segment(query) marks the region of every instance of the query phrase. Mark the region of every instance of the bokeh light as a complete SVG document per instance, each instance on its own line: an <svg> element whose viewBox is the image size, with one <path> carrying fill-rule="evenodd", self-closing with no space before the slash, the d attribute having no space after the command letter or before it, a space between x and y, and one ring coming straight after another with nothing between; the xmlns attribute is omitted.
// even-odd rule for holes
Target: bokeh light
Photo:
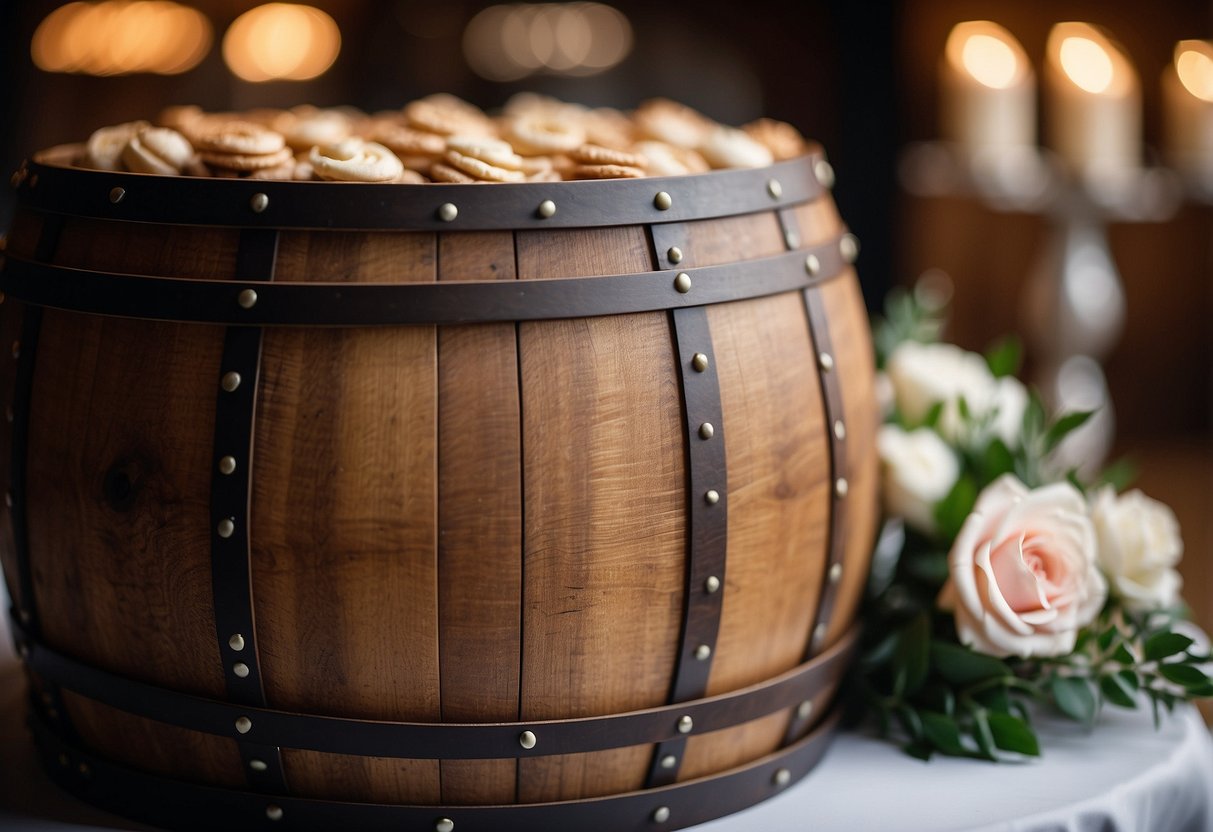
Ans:
<svg viewBox="0 0 1213 832"><path fill-rule="evenodd" d="M1185 88L1194 96L1204 101L1213 102L1213 44L1205 41L1189 41L1181 41L1176 48L1175 64L1179 79Z"/></svg>
<svg viewBox="0 0 1213 832"><path fill-rule="evenodd" d="M236 19L225 34L222 47L224 59L230 70L240 78L253 82L276 80L307 80L321 75L331 67L340 52L341 44L340 30L333 18L319 9L305 5L270 3L252 9Z"/></svg>
<svg viewBox="0 0 1213 832"><path fill-rule="evenodd" d="M468 24L464 32L463 47L465 57L473 71L485 78L496 81L513 81L538 73L581 76L598 73L617 65L627 56L632 46L632 29L626 17L615 8L596 2L495 5L482 10Z"/></svg>

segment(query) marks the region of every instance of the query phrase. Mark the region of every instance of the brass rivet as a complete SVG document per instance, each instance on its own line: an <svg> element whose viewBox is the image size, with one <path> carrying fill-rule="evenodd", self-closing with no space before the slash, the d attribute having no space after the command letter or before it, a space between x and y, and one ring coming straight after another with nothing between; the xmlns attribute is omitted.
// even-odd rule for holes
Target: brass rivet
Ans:
<svg viewBox="0 0 1213 832"><path fill-rule="evenodd" d="M444 203L437 209L437 214L440 219L445 222L450 222L456 219L458 215L458 208L452 203Z"/></svg>
<svg viewBox="0 0 1213 832"><path fill-rule="evenodd" d="M249 676L250 672L248 665L242 662L237 662L232 667L232 673L239 678L246 678Z"/></svg>
<svg viewBox="0 0 1213 832"><path fill-rule="evenodd" d="M859 245L858 238L853 235L848 233L843 236L839 242L839 249L842 257L848 263L854 263L858 257L859 251Z"/></svg>
<svg viewBox="0 0 1213 832"><path fill-rule="evenodd" d="M690 733L694 727L692 718L687 715L679 717L677 724L677 729L679 733L686 734Z"/></svg>
<svg viewBox="0 0 1213 832"><path fill-rule="evenodd" d="M819 159L814 167L814 173L816 178L821 185L827 189L832 188L835 182L835 174L831 164L824 159Z"/></svg>
<svg viewBox="0 0 1213 832"><path fill-rule="evenodd" d="M109 199L111 203L116 204L120 203L124 198L126 194L125 190L120 187L115 187L110 190Z"/></svg>
<svg viewBox="0 0 1213 832"><path fill-rule="evenodd" d="M695 353L691 360L692 368L697 372L705 372L709 366L709 360L705 353Z"/></svg>
<svg viewBox="0 0 1213 832"><path fill-rule="evenodd" d="M238 652L243 650L245 647L245 640L241 633L236 633L231 636L228 641L228 644L231 649Z"/></svg>
<svg viewBox="0 0 1213 832"><path fill-rule="evenodd" d="M767 190L769 195L774 199L778 199L782 196L783 192L781 183L776 179L773 178L767 181Z"/></svg>
<svg viewBox="0 0 1213 832"><path fill-rule="evenodd" d="M846 436L846 428L844 422L840 419L834 421L833 428L833 432L836 439L840 441L844 440Z"/></svg>
<svg viewBox="0 0 1213 832"><path fill-rule="evenodd" d="M221 458L218 466L221 473L227 475L232 474L236 468L236 459L229 455Z"/></svg>
<svg viewBox="0 0 1213 832"><path fill-rule="evenodd" d="M242 734L246 734L252 729L252 722L248 717L242 716L235 719L235 727L238 733Z"/></svg>
<svg viewBox="0 0 1213 832"><path fill-rule="evenodd" d="M714 428L712 424L708 422L704 422L699 426L698 433L699 437L704 440L711 439L714 435Z"/></svg>
<svg viewBox="0 0 1213 832"><path fill-rule="evenodd" d="M235 527L233 519L229 518L224 518L217 524L217 532L220 537L226 539L231 537L234 533Z"/></svg>
<svg viewBox="0 0 1213 832"><path fill-rule="evenodd" d="M653 811L652 818L655 823L666 823L670 818L671 813L669 808L665 806L660 806Z"/></svg>
<svg viewBox="0 0 1213 832"><path fill-rule="evenodd" d="M250 206L253 212L258 213L264 212L268 207L269 203L269 199L267 195L263 193L255 193L250 200Z"/></svg>
<svg viewBox="0 0 1213 832"><path fill-rule="evenodd" d="M801 720L808 719L812 713L813 709L813 702L810 700L804 700L797 706L796 713L797 718Z"/></svg>
<svg viewBox="0 0 1213 832"><path fill-rule="evenodd" d="M719 501L720 497L719 492L713 489L709 489L704 496L705 502L709 505L716 505Z"/></svg>
<svg viewBox="0 0 1213 832"><path fill-rule="evenodd" d="M835 482L835 494L840 498L846 497L849 489L849 484L845 478L840 477Z"/></svg>
<svg viewBox="0 0 1213 832"><path fill-rule="evenodd" d="M821 266L819 258L811 253L805 260L805 270L809 276L815 276L819 273Z"/></svg>
<svg viewBox="0 0 1213 832"><path fill-rule="evenodd" d="M821 352L818 357L818 363L820 368L825 372L829 372L833 370L835 363L833 358L829 352Z"/></svg>
<svg viewBox="0 0 1213 832"><path fill-rule="evenodd" d="M700 644L695 650L695 658L700 661L706 661L712 655L712 650L710 646L705 644Z"/></svg>
<svg viewBox="0 0 1213 832"><path fill-rule="evenodd" d="M827 627L826 623L822 622L815 627L813 633L813 640L816 642L820 642L825 639L827 632Z"/></svg>
<svg viewBox="0 0 1213 832"><path fill-rule="evenodd" d="M534 732L527 730L520 734L518 739L521 747L528 750L535 748L537 744L537 738Z"/></svg>
<svg viewBox="0 0 1213 832"><path fill-rule="evenodd" d="M282 819L284 813L282 808L276 805L272 804L266 807L265 813L267 818L272 821L278 821Z"/></svg>
<svg viewBox="0 0 1213 832"><path fill-rule="evenodd" d="M843 571L843 565L840 563L835 563L831 565L828 574L828 578L831 583L837 583L841 578Z"/></svg>
<svg viewBox="0 0 1213 832"><path fill-rule="evenodd" d="M677 246L673 246L668 249L667 256L668 261L672 264L679 264L683 259L683 251Z"/></svg>
<svg viewBox="0 0 1213 832"><path fill-rule="evenodd" d="M435 832L453 832L455 825L452 819L446 818L440 818L435 824Z"/></svg>
<svg viewBox="0 0 1213 832"><path fill-rule="evenodd" d="M249 288L241 291L238 296L238 304L245 309L250 309L257 304L258 297L257 292L253 289Z"/></svg>
<svg viewBox="0 0 1213 832"><path fill-rule="evenodd" d="M665 769L673 769L677 764L677 757L671 754L667 754L660 759L660 766Z"/></svg>
<svg viewBox="0 0 1213 832"><path fill-rule="evenodd" d="M538 216L542 218L551 218L556 212L556 205L553 200L548 199L541 202L538 207L537 212Z"/></svg>
<svg viewBox="0 0 1213 832"><path fill-rule="evenodd" d="M716 576L709 576L705 581L704 585L705 591L709 594L713 594L720 590L721 584L720 579Z"/></svg>
<svg viewBox="0 0 1213 832"><path fill-rule="evenodd" d="M656 194L653 202L655 207L659 210L668 210L672 205L672 198L669 193L662 191Z"/></svg>
<svg viewBox="0 0 1213 832"><path fill-rule="evenodd" d="M675 279L673 285L677 292L684 294L688 293L692 287L692 281L688 274L684 272L678 274Z"/></svg>
<svg viewBox="0 0 1213 832"><path fill-rule="evenodd" d="M223 390L227 392L234 392L240 386L242 379L241 375L233 370L224 374L222 378L221 383Z"/></svg>
<svg viewBox="0 0 1213 832"><path fill-rule="evenodd" d="M784 232L784 238L786 247L790 250L794 250L799 246L800 242L799 236L796 231L789 229Z"/></svg>
<svg viewBox="0 0 1213 832"><path fill-rule="evenodd" d="M791 774L789 770L785 768L781 768L776 770L772 778L773 784L777 787L782 787L787 785L791 779Z"/></svg>
<svg viewBox="0 0 1213 832"><path fill-rule="evenodd" d="M13 358L16 359L20 357L21 347L20 341L13 341L11 348L11 353Z"/></svg>
<svg viewBox="0 0 1213 832"><path fill-rule="evenodd" d="M268 765L265 761L258 759L250 759L247 764L251 770L258 772L264 772L268 770Z"/></svg>

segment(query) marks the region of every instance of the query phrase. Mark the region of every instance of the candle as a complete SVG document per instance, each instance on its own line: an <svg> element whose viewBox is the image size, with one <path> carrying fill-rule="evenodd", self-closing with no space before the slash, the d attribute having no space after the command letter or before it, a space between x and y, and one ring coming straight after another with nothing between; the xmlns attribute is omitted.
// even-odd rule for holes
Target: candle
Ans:
<svg viewBox="0 0 1213 832"><path fill-rule="evenodd" d="M1174 61L1163 73L1164 119L1167 155L1171 164L1182 172L1206 180L1213 180L1213 42L1197 40L1185 40L1176 45Z"/></svg>
<svg viewBox="0 0 1213 832"><path fill-rule="evenodd" d="M1006 29L991 21L966 21L958 24L951 30L940 66L941 100L941 131L944 137L971 152L982 150L1035 145L1036 138L1036 98L1034 73L1020 44Z"/></svg>
<svg viewBox="0 0 1213 832"><path fill-rule="evenodd" d="M1141 166L1141 108L1140 87L1136 73L1122 50L1097 28L1085 23L1067 22L1054 25L1048 40L1046 84L1048 107L1047 133L1050 145L1074 173L1090 178L1126 172Z"/></svg>

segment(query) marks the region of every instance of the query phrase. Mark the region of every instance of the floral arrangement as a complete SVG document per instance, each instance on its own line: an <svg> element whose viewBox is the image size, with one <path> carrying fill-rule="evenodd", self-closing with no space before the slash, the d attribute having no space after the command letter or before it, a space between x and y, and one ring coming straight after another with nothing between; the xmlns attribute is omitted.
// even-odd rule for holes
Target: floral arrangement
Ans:
<svg viewBox="0 0 1213 832"><path fill-rule="evenodd" d="M1126 708L1152 706L1155 722L1177 702L1213 695L1213 683L1201 667L1211 656L1184 628L1176 566L1183 552L1178 525L1171 508L1136 491L1121 492L1131 472L1117 464L1089 482L1059 464L1057 447L1092 415L1081 411L1050 417L1040 399L1015 378L1021 353L1015 341L1001 343L984 356L938 341L943 319L909 293L894 294L874 331L886 417L878 437L886 525L876 551L864 611L865 639L851 681L853 700L885 736L899 739L907 753L927 760L933 753L996 760L1041 753L1029 706L1043 704L1091 726L1105 703Z"/></svg>

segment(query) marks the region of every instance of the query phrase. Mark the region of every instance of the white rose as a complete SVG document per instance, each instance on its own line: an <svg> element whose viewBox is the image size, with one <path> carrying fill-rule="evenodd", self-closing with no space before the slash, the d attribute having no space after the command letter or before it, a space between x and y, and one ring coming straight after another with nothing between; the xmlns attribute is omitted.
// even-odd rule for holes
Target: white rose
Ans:
<svg viewBox="0 0 1213 832"><path fill-rule="evenodd" d="M888 514L904 518L911 527L928 534L935 532L934 507L954 486L959 475L959 463L953 451L935 432L925 427L908 432L894 425L883 425L879 431L877 441L878 451L883 467L882 485L885 508Z"/></svg>
<svg viewBox="0 0 1213 832"><path fill-rule="evenodd" d="M982 356L945 343L924 344L908 341L898 345L889 358L885 368L895 392L896 402L903 416L911 422L921 422L936 403L944 403L937 428L944 438L954 442L965 439L958 401L963 398L973 419L987 424L987 429L1014 449L1019 443L1022 419L1029 398L1023 385L1014 378L994 378Z"/></svg>
<svg viewBox="0 0 1213 832"><path fill-rule="evenodd" d="M949 578L941 593L938 605L953 612L960 641L980 652L998 656L1060 656L1073 651L1078 630L1095 619L1107 595L1107 586L1097 567L1095 533L1084 499L1070 483L1057 483L1030 491L1012 475L1005 475L983 490L949 553Z"/></svg>
<svg viewBox="0 0 1213 832"><path fill-rule="evenodd" d="M1091 513L1097 537L1099 562L1116 592L1130 609L1141 611L1171 607L1178 602L1182 579L1174 568L1182 558L1183 546L1177 519L1169 507L1135 490L1118 497L1112 487L1107 486L1098 492L1092 502Z"/></svg>

